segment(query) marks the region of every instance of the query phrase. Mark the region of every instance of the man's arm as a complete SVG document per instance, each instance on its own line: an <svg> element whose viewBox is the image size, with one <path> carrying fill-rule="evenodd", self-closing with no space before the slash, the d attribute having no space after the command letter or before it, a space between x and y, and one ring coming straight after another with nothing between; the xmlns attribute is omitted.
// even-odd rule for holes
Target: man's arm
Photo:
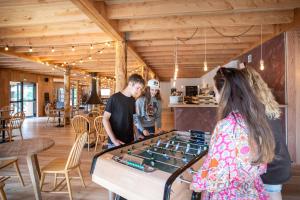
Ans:
<svg viewBox="0 0 300 200"><path fill-rule="evenodd" d="M103 115L103 121L102 119L103 125L104 127L106 132L111 140L115 146L118 146L123 144L125 143L121 141L116 138L112 130L111 125L109 120L111 116L111 113L110 113L106 111L105 111Z"/></svg>

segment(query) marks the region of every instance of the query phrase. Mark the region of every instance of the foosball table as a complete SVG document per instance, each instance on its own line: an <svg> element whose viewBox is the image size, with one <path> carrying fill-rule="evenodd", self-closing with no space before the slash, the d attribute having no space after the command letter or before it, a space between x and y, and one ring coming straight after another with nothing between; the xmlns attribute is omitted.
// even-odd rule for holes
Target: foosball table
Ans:
<svg viewBox="0 0 300 200"><path fill-rule="evenodd" d="M210 139L210 133L199 131L191 131L187 132L179 131L172 131L164 133L132 143L112 148L95 155L91 166L92 181L113 192L129 200L167 200L171 199L178 200L188 200L193 199L193 193L189 188L190 182L194 173L201 167L203 161L203 157L207 152Z"/></svg>

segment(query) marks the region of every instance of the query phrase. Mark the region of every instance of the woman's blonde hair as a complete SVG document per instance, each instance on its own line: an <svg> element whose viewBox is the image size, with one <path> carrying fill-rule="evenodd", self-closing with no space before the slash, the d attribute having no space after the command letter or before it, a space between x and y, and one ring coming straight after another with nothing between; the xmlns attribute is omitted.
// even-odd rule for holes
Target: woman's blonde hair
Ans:
<svg viewBox="0 0 300 200"><path fill-rule="evenodd" d="M243 69L243 70L247 77L250 85L254 90L255 94L257 97L265 107L265 112L268 118L273 119L277 119L280 117L281 113L278 102L275 100L274 96L271 91L271 90L266 83L262 78L258 72L256 71L251 67L247 67Z"/></svg>

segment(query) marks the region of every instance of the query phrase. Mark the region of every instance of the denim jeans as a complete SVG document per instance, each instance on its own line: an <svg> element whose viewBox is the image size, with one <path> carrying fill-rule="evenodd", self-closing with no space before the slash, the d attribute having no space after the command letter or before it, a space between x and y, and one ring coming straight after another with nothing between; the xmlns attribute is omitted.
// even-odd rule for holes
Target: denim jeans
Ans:
<svg viewBox="0 0 300 200"><path fill-rule="evenodd" d="M275 192L281 192L282 188L282 185L280 184L276 185L264 184L264 189L265 187L266 192L270 193Z"/></svg>

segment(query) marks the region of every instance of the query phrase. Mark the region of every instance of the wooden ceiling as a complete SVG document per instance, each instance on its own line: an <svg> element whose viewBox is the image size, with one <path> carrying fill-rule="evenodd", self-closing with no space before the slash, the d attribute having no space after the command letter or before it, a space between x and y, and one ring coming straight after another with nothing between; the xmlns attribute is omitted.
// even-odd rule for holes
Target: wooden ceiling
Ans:
<svg viewBox="0 0 300 200"><path fill-rule="evenodd" d="M61 71L57 69L52 70L53 65L47 66L45 63L54 64L61 67L63 63L74 64L74 69L87 72L96 71L106 76L114 76L115 52L113 42L124 38L128 39L128 66L131 71L145 65L152 69L161 80L169 80L174 74L174 50L177 42L179 70L178 77L199 77L204 74L203 65L205 54L205 32L206 34L206 54L209 70L217 66L222 65L260 44L261 24L262 26L263 41L267 40L284 31L300 24L300 0L178 0L61 0L22 0L18 1L0 0L0 43L1 47L0 67L12 67L35 71L52 74L62 75ZM28 52L28 46L33 46L33 52ZM9 51L4 50L5 45L9 45ZM90 50L90 44L94 44L94 48ZM70 50L74 44L76 51ZM55 52L50 52L53 45ZM37 61L44 63L30 64ZM109 42L110 46L105 42Z"/></svg>

